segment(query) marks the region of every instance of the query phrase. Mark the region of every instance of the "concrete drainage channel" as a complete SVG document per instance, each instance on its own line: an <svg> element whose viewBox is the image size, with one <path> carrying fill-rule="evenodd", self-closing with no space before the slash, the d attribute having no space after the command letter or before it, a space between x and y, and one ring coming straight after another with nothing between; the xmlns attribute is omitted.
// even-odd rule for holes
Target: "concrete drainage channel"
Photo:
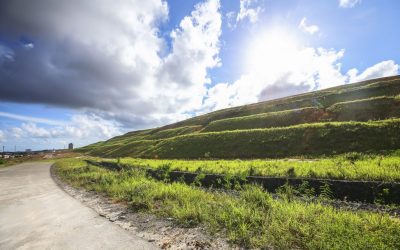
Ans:
<svg viewBox="0 0 400 250"><path fill-rule="evenodd" d="M144 168L148 175L155 179L161 180L178 181L182 181L188 184L196 183L203 187L226 188L232 188L236 185L257 184L261 186L269 192L275 193L280 188L286 184L297 188L307 183L308 188L315 190L315 194L319 195L329 189L329 194L331 198L335 199L358 202L373 203L378 202L384 204L400 204L400 183L395 182L363 181L334 180L326 179L302 178L269 177L253 176L242 177L236 176L230 176L215 174L210 174L176 171L167 171ZM86 162L90 164L118 171L125 167L121 164L110 162L99 162L88 160Z"/></svg>

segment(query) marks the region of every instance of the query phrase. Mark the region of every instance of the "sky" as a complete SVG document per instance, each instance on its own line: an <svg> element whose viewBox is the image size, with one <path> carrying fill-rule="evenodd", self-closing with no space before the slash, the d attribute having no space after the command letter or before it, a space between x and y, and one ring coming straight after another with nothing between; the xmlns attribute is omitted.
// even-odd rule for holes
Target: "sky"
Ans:
<svg viewBox="0 0 400 250"><path fill-rule="evenodd" d="M400 2L396 0L214 0L120 0L116 1L96 0L79 1L75 0L1 0L0 5L0 145L4 145L6 151L20 150L61 149L72 141L76 148L134 130L157 127L211 111L385 76L398 75L400 58L400 28Z"/></svg>

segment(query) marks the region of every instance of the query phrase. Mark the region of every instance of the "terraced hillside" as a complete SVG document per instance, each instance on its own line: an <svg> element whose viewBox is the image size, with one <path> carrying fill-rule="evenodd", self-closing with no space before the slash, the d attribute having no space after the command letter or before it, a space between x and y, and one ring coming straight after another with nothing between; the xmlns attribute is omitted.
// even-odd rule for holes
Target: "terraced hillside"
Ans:
<svg viewBox="0 0 400 250"><path fill-rule="evenodd" d="M108 157L176 158L278 158L305 155L309 156L332 155L349 152L373 152L400 148L400 75L361 82L259 103L220 110L159 128L130 132L124 135L115 137L107 141L95 143L79 150L89 154Z"/></svg>

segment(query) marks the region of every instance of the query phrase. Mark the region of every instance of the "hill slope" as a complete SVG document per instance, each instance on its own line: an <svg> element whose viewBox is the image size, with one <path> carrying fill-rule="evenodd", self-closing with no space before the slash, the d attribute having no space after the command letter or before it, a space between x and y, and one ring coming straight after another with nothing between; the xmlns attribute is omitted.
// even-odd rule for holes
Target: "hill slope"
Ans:
<svg viewBox="0 0 400 250"><path fill-rule="evenodd" d="M259 103L224 109L158 128L131 132L124 135L115 137L105 142L100 142L81 148L81 151L94 155L109 157L120 157L124 156L154 158L202 158L206 157L223 158L248 158L283 157L305 155L329 155L347 152L361 152L396 149L400 148L400 118L400 93L400 75L361 82Z"/></svg>

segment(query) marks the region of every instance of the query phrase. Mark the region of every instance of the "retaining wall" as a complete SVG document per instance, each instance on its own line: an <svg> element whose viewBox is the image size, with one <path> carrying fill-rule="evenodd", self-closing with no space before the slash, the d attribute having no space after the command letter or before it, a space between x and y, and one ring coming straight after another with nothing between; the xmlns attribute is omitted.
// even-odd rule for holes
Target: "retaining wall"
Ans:
<svg viewBox="0 0 400 250"><path fill-rule="evenodd" d="M342 200L362 202L373 203L378 201L388 204L400 204L400 183L394 182L364 181L336 180L326 179L304 178L271 177L253 176L242 177L236 176L228 176L216 174L206 174L190 172L176 171L167 171L151 169L145 169L148 175L159 180L182 181L188 184L197 183L204 187L227 188L232 188L236 185L253 184L257 184L261 186L269 192L275 192L286 183L292 186L297 187L307 181L309 187L314 189L316 194L319 195L324 186L328 185L330 189L332 198ZM103 162L87 161L88 163L117 171L121 170L125 167L120 164L109 162ZM126 166L128 169L132 166Z"/></svg>

